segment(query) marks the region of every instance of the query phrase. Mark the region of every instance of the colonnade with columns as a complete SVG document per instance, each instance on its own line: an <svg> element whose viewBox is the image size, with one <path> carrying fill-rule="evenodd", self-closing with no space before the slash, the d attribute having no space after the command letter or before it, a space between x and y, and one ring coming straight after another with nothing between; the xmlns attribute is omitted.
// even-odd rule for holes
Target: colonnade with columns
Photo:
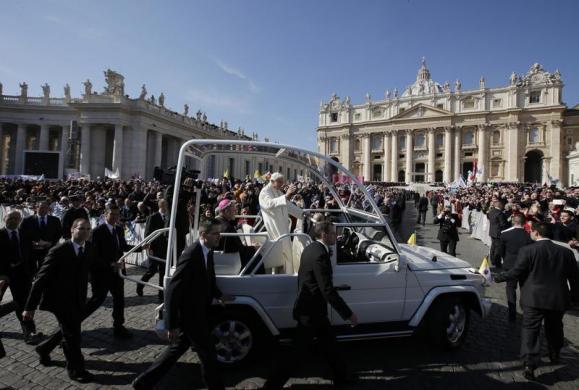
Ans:
<svg viewBox="0 0 579 390"><path fill-rule="evenodd" d="M501 150L499 157L494 157L493 161L500 161L503 180L517 181L522 179L520 127L519 122L500 126L491 126L487 124L468 126L447 126L407 129L388 129L383 131L362 133L358 135L342 134L339 145L339 155L342 162L357 174L363 176L366 181L375 181L373 167L381 164L381 181L390 182L404 181L408 183L416 181L416 175L421 175L426 182L442 181L447 182L457 180L466 173L463 169L463 163L476 163L483 168L477 179L481 181L487 181L491 164L491 146ZM491 132L500 128L499 144L491 144ZM382 137L380 150L374 148L372 137ZM424 135L425 139L420 145L415 144L418 133ZM473 139L466 141L463 137L463 131L470 131ZM416 172L417 163L424 167L424 171ZM324 142L330 142L330 137L324 137ZM503 154L502 150L508 150L509 156ZM443 137L437 144L436 140L437 136ZM355 150L357 142L359 150Z"/></svg>

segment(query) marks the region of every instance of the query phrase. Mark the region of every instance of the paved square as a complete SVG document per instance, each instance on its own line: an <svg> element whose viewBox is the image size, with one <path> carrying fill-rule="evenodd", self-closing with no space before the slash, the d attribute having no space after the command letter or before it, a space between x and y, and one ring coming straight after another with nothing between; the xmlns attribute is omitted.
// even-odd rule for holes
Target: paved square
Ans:
<svg viewBox="0 0 579 390"><path fill-rule="evenodd" d="M568 312L564 318L566 345L562 351L562 364L551 365L545 357L542 365L537 371L538 379L537 383L529 383L521 375L522 368L518 358L520 339L520 315L516 325L508 324L504 286L494 284L487 289L487 294L495 303L490 317L483 321L474 313L471 317L469 335L461 350L451 353L434 351L421 339L408 339L343 343L343 352L351 367L360 378L356 389L495 389L503 388L516 389L579 389L579 311ZM0 361L0 388L25 389L128 389L133 378L147 367L166 345L153 332L156 291L145 289L145 297L136 296L134 284L126 283L126 326L132 330L134 337L128 341L118 341L112 337L112 301L109 297L101 308L83 324L83 348L88 370L96 374L97 384L79 385L69 380L64 367L64 356L59 348L51 355L58 364L54 367L41 367L33 348L23 343L16 318L12 313L1 320L0 331L8 356ZM188 351L158 388L163 389L181 389L204 388L196 355ZM314 351L312 355L305 358L304 364L287 385L293 388L331 388L328 372ZM261 387L271 359L266 356L247 367L223 371L227 387L243 389ZM457 247L458 256L478 267L488 247L463 232ZM419 244L438 248L436 226L416 227ZM39 330L49 334L57 323L51 314L39 311L36 317ZM402 235L407 238L415 222L414 202L408 202ZM132 273L142 272L131 268Z"/></svg>

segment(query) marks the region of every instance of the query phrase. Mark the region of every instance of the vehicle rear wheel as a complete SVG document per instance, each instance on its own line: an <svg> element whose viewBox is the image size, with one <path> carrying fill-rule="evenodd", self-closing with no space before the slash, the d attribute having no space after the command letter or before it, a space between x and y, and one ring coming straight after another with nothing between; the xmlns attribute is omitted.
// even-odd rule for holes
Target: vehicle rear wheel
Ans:
<svg viewBox="0 0 579 390"><path fill-rule="evenodd" d="M211 331L211 335L218 361L221 365L232 367L242 365L251 360L256 354L263 343L265 333L262 325L251 315L243 311L237 310L225 310L217 315L212 324Z"/></svg>
<svg viewBox="0 0 579 390"><path fill-rule="evenodd" d="M427 330L430 339L434 345L449 350L456 349L460 347L466 338L468 329L470 313L469 309L465 302L458 297L443 297L435 302L429 311Z"/></svg>

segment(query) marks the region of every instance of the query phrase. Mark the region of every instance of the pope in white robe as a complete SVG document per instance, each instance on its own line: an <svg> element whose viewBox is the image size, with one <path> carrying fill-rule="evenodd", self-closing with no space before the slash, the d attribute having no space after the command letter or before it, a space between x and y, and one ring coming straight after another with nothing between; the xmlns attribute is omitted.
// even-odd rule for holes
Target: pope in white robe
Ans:
<svg viewBox="0 0 579 390"><path fill-rule="evenodd" d="M303 213L301 209L289 200L296 190L295 186L291 185L285 195L281 190L284 183L284 176L279 173L274 173L271 177L270 181L261 191L259 197L259 202L262 216L269 240L273 241L285 234L290 233L291 221L288 216L290 215L300 219ZM286 274L292 274L299 270L294 269L291 238L288 237L283 239L275 245L264 260L264 268L269 269L283 267Z"/></svg>

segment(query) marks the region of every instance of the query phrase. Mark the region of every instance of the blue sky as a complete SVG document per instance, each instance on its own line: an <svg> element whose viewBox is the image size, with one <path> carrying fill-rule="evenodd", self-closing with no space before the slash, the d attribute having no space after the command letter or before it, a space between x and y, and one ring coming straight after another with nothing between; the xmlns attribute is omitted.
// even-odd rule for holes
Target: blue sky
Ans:
<svg viewBox="0 0 579 390"><path fill-rule="evenodd" d="M48 81L54 97L62 95L62 86L68 81L75 97L81 94L83 81L90 77L96 90L102 91L104 83L103 69L111 68L124 74L127 93L138 97L142 83L146 83L148 91L156 96L164 92L167 106L179 112L187 102L192 113L201 108L215 124L227 119L230 128L242 127L249 133L255 131L280 142L315 149L315 131L320 100L327 100L333 91L341 97L350 95L353 103L360 103L367 91L377 99L388 89L403 89L414 81L421 57L425 56L433 78L441 83L459 78L464 89L475 88L481 75L485 76L488 87L505 85L511 72L525 73L533 62L540 62L548 72L560 68L565 86L563 97L569 107L579 103L579 1L515 0L454 1L438 0L341 1L335 0L158 1L62 0L1 0L0 5L0 78L6 94L18 94L18 82L27 81L30 95L41 95L41 85Z"/></svg>

